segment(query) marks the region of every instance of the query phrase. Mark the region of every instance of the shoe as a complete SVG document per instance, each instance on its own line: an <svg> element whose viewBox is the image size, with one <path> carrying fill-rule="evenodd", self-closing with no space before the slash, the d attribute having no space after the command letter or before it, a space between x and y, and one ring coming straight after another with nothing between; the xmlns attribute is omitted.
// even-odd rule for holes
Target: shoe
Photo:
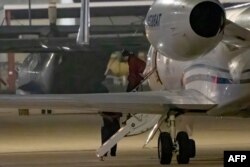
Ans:
<svg viewBox="0 0 250 167"><path fill-rule="evenodd" d="M112 156L116 156L116 153L111 153L110 155Z"/></svg>
<svg viewBox="0 0 250 167"><path fill-rule="evenodd" d="M101 161L104 161L104 158L102 157L101 156L99 160Z"/></svg>

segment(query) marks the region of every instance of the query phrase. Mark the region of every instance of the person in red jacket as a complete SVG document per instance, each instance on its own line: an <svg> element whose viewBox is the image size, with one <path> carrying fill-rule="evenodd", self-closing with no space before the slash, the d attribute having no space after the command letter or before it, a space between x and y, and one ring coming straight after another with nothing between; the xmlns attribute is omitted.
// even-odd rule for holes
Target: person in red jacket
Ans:
<svg viewBox="0 0 250 167"><path fill-rule="evenodd" d="M127 92L130 92L136 88L137 91L138 89L138 87L137 87L143 79L143 73L146 66L146 65L145 61L144 61L139 58L134 53L127 50L123 50L122 52L122 56L124 57L128 57L128 62L129 70L128 81Z"/></svg>

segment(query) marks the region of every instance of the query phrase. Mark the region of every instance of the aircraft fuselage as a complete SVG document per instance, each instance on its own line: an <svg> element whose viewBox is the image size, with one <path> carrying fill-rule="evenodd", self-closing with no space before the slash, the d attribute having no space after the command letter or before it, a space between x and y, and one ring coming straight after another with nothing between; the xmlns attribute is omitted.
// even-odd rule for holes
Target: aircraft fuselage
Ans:
<svg viewBox="0 0 250 167"><path fill-rule="evenodd" d="M234 46L234 44L227 44L222 41L217 46L204 56L201 56L187 61L175 60L165 54L158 53L154 54L155 49L151 45L148 55L148 62L146 71L150 71L151 69L156 68L156 72L150 77L149 81L150 87L154 90L193 89L198 91L205 95L219 104L239 98L239 97L249 93L250 89L250 63L249 50L246 48ZM231 8L227 10L228 19L236 22L240 18L239 24L245 28L250 28L248 17L242 17L250 14L247 8L242 7L237 9ZM182 50L182 46L180 45L178 50Z"/></svg>

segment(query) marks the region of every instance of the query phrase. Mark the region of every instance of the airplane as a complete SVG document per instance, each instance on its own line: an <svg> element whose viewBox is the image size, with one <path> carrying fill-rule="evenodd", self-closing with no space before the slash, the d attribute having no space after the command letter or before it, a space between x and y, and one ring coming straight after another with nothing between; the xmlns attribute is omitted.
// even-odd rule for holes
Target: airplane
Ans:
<svg viewBox="0 0 250 167"><path fill-rule="evenodd" d="M50 54L40 53L42 54L34 53L29 55L24 59L24 60L22 64L18 66L17 70L18 76L16 83L17 87L16 93L19 94L41 94L48 93L51 89L51 84L55 66L57 62L57 58L55 54L54 53Z"/></svg>
<svg viewBox="0 0 250 167"><path fill-rule="evenodd" d="M82 53L32 53L27 56L20 65L17 66L16 94L54 94L91 93L106 92L106 87L102 83L103 79L105 79L104 74L104 69L96 69L96 65L88 66L87 60L93 62L98 61L101 54L101 52L95 52L86 55ZM99 67L106 67L102 59L102 62L99 62ZM95 71L95 76L91 78L91 71ZM82 72L82 71L89 71L89 75ZM96 53L99 53L98 56L95 56Z"/></svg>
<svg viewBox="0 0 250 167"><path fill-rule="evenodd" d="M152 75L147 78L150 86L153 91L147 92L140 92L97 94L59 95L54 94L46 95L0 95L0 107L4 108L49 108L56 109L60 108L67 109L91 109L91 111L104 111L128 113L132 113L134 120L140 121L135 115L139 113L144 114L159 114L160 116L153 130L157 129L160 123L165 120L169 122L168 132L161 132L158 139L158 156L161 164L170 164L174 153L177 157L178 164L188 164L191 158L195 157L195 141L189 138L188 134L183 131L176 133L176 125L175 118L183 114L204 114L215 116L224 116L249 117L249 100L250 95L249 88L249 57L248 59L250 34L249 30L248 19L250 4L243 4L224 9L221 3L216 0L156 0L149 10L145 20L146 35L151 45L148 54L148 59L146 71L146 75L149 71ZM128 120L126 125L132 128L136 126L132 120Z"/></svg>

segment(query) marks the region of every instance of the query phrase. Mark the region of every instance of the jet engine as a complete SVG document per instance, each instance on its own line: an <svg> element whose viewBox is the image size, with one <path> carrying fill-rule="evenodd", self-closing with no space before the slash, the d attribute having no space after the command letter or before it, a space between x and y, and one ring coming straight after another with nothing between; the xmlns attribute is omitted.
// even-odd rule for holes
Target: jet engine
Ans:
<svg viewBox="0 0 250 167"><path fill-rule="evenodd" d="M226 19L225 16L225 12L223 7L218 0L156 0L150 9L146 17L145 23L146 31L147 38L157 51L166 56L173 59L182 61L195 59L199 56L204 55L214 48L221 40L223 36L223 32Z"/></svg>

